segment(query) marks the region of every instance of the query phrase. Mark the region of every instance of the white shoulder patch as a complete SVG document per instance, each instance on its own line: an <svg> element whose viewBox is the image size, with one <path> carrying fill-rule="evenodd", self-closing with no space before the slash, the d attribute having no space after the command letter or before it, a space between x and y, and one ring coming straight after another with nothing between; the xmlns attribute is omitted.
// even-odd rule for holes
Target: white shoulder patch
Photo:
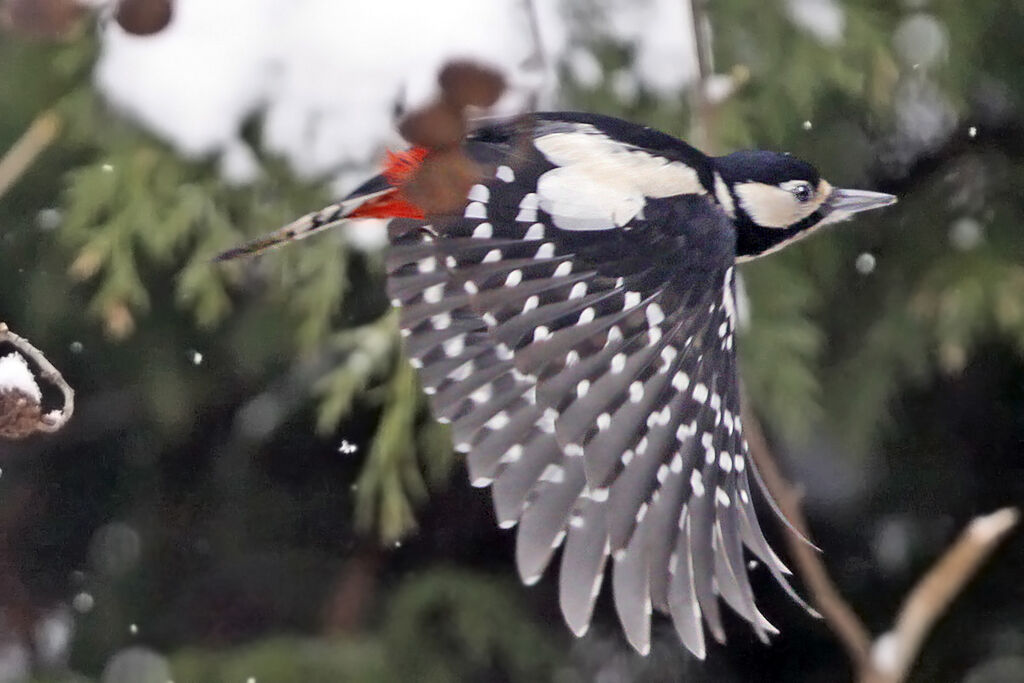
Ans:
<svg viewBox="0 0 1024 683"><path fill-rule="evenodd" d="M717 171L714 173L715 195L717 200L730 218L735 218L735 204L730 190L720 175Z"/></svg>
<svg viewBox="0 0 1024 683"><path fill-rule="evenodd" d="M672 161L613 140L588 124L579 124L573 132L552 133L538 137L534 142L536 147L556 168L543 174L538 182L539 207L552 215L556 227L567 230L605 230L623 226L642 212L647 198L661 198L684 194L701 194L705 192L695 169L679 161Z"/></svg>

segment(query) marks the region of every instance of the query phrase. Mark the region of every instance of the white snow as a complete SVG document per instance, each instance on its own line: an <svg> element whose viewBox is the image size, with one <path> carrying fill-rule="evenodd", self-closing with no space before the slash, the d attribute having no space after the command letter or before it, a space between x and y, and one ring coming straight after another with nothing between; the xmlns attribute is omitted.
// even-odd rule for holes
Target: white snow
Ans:
<svg viewBox="0 0 1024 683"><path fill-rule="evenodd" d="M871 658L872 662L879 671L883 673L895 673L898 668L901 656L901 645L896 635L891 632L886 632L878 637L875 641L871 649Z"/></svg>
<svg viewBox="0 0 1024 683"><path fill-rule="evenodd" d="M603 3L605 15L603 25L609 36L619 41L632 44L636 50L636 74L641 84L663 96L673 95L696 78L698 71L690 3L680 0L607 0Z"/></svg>
<svg viewBox="0 0 1024 683"><path fill-rule="evenodd" d="M42 399L41 391L26 361L20 354L13 352L0 358L0 391L17 390L31 398L38 404Z"/></svg>
<svg viewBox="0 0 1024 683"><path fill-rule="evenodd" d="M584 87L595 88L599 85L604 77L603 67L591 50L581 47L572 49L567 56L566 62L572 77L575 81Z"/></svg>
<svg viewBox="0 0 1024 683"><path fill-rule="evenodd" d="M172 23L159 35L143 38L128 35L111 21L102 32L102 52L95 73L96 83L109 101L190 157L224 153L222 167L227 179L241 183L253 177L253 161L238 133L244 119L263 113L262 142L270 152L282 155L304 176L331 174L375 161L384 146L401 144L392 129L395 102L407 107L422 103L435 93L437 68L451 57L468 57L497 66L509 74L513 86L499 107L515 112L532 89L553 84L554 63L549 59L547 75L538 71L536 62L521 66L534 50L528 20L520 0L448 0L439 4L394 0L354 3L320 0L179 0ZM564 53L565 33L549 1L537 4L547 55Z"/></svg>
<svg viewBox="0 0 1024 683"><path fill-rule="evenodd" d="M843 8L834 0L788 0L786 4L787 13L794 24L809 33L824 45L832 46L837 44L841 41L845 26L845 14Z"/></svg>
<svg viewBox="0 0 1024 683"><path fill-rule="evenodd" d="M219 156L224 178L235 183L249 182L259 174L258 163L239 133L243 121L261 115L261 143L270 152L285 157L302 176L328 176L349 190L386 147L402 145L393 129L395 107L414 107L433 95L438 67L452 57L468 57L497 66L510 76L511 87L497 109L504 112L517 111L536 93L542 108L553 106L558 67L565 62L582 82L593 83L601 77L600 66L572 37L564 15L564 3L553 0L533 0L543 53L537 60L526 3L521 0L449 0L433 3L391 0L355 3L321 0L178 0L171 25L153 37L131 37L111 21L101 31L101 53L94 76L98 88L112 104L189 157ZM691 12L688 3L677 0L606 0L598 31L636 48L635 82L662 95L674 95L697 75Z"/></svg>

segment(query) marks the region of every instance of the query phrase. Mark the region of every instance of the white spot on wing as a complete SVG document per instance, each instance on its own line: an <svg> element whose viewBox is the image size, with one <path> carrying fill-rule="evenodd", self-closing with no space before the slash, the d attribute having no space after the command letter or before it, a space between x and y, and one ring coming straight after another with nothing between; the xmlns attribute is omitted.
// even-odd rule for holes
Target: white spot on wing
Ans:
<svg viewBox="0 0 1024 683"><path fill-rule="evenodd" d="M482 219L487 217L486 208L484 204L479 202L471 202L465 210L464 215L467 218L473 218Z"/></svg>
<svg viewBox="0 0 1024 683"><path fill-rule="evenodd" d="M624 369L627 359L626 355L622 353L618 353L612 358L611 365L611 371L614 373L620 373Z"/></svg>
<svg viewBox="0 0 1024 683"><path fill-rule="evenodd" d="M701 498L705 492L705 488L703 483L703 479L700 472L698 470L694 469L691 475L690 482L694 495Z"/></svg>
<svg viewBox="0 0 1024 683"><path fill-rule="evenodd" d="M543 223L533 223L523 236L523 240L538 240L543 238L545 233Z"/></svg>
<svg viewBox="0 0 1024 683"><path fill-rule="evenodd" d="M512 183L515 179L515 174L511 167L505 165L501 165L497 167L495 177L507 183Z"/></svg>
<svg viewBox="0 0 1024 683"><path fill-rule="evenodd" d="M537 209L521 209L517 215L515 220L519 222L532 222L537 220Z"/></svg>
<svg viewBox="0 0 1024 683"><path fill-rule="evenodd" d="M444 286L443 282L429 287L424 290L423 297L424 301L428 303L437 303L441 301L443 294Z"/></svg>
<svg viewBox="0 0 1024 683"><path fill-rule="evenodd" d="M562 483L564 480L564 471L562 467L556 464L548 464L542 473L539 480L554 483Z"/></svg>
<svg viewBox="0 0 1024 683"><path fill-rule="evenodd" d="M661 306L656 303L650 303L646 309L646 316L648 324L652 327L655 327L661 324L664 320L665 316Z"/></svg>
<svg viewBox="0 0 1024 683"><path fill-rule="evenodd" d="M479 202L485 203L489 201L490 194L488 188L481 184L474 184L471 188L467 196L469 200Z"/></svg>
<svg viewBox="0 0 1024 683"><path fill-rule="evenodd" d="M499 430L505 427L510 421L510 419L506 411L500 411L488 420L485 424L486 427L492 430Z"/></svg>
<svg viewBox="0 0 1024 683"><path fill-rule="evenodd" d="M455 357L463 352L465 345L465 335L459 335L443 342L442 347L444 352L447 357Z"/></svg>

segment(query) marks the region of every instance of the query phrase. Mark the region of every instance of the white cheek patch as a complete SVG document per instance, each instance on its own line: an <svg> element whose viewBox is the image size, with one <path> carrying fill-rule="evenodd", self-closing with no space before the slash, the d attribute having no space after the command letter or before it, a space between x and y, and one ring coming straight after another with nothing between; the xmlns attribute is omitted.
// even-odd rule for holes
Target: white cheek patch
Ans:
<svg viewBox="0 0 1024 683"><path fill-rule="evenodd" d="M809 202L799 202L793 193L774 185L752 181L735 184L734 188L741 207L758 226L770 228L787 228L807 217L819 207L826 196L819 193Z"/></svg>
<svg viewBox="0 0 1024 683"><path fill-rule="evenodd" d="M647 198L661 198L683 194L703 193L704 189L694 169L679 161L670 161L612 140L589 125L579 125L576 132L554 133L539 137L533 142L538 150L553 164L560 167L544 173L538 180L539 207L552 215L555 226L567 230L606 230L624 226L642 213Z"/></svg>

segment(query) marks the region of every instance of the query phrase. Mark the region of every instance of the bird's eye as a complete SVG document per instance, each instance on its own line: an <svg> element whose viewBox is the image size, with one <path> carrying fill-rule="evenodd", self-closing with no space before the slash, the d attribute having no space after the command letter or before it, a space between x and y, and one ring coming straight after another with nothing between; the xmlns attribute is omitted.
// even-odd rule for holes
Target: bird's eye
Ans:
<svg viewBox="0 0 1024 683"><path fill-rule="evenodd" d="M809 201L813 195L813 190L809 184L799 184L792 191L796 199L801 203Z"/></svg>

